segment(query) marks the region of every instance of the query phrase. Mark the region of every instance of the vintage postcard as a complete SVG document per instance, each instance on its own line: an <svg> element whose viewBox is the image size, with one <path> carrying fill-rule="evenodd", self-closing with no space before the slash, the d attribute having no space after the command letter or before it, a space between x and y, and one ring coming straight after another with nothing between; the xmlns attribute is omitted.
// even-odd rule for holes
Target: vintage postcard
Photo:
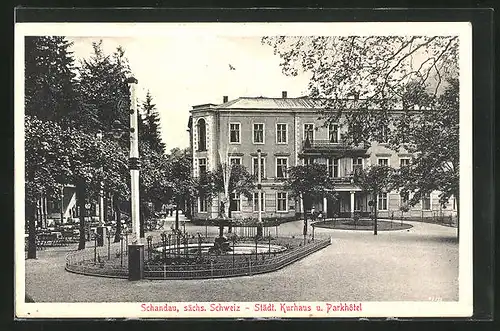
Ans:
<svg viewBox="0 0 500 331"><path fill-rule="evenodd" d="M382 23L19 23L15 25L15 308L16 318L187 318L212 318L467 317L472 315L472 28L465 22Z"/></svg>

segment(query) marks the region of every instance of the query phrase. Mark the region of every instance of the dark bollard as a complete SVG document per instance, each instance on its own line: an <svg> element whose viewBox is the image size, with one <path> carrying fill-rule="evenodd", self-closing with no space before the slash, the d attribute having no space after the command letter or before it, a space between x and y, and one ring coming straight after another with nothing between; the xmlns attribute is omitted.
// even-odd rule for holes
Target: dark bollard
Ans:
<svg viewBox="0 0 500 331"><path fill-rule="evenodd" d="M128 247L129 252L128 255L128 267L129 275L128 279L131 281L140 280L144 278L144 244L130 244Z"/></svg>

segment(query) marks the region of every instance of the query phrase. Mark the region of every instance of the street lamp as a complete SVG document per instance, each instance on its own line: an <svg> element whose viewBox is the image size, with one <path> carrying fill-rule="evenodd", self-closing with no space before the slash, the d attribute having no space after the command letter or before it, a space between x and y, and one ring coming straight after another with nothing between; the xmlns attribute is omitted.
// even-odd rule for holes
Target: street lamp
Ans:
<svg viewBox="0 0 500 331"><path fill-rule="evenodd" d="M138 82L136 78L130 77L124 82L129 85L131 96L131 106L129 111L130 117L130 144L129 165L131 181L131 208L132 230L133 235L135 235L135 240L132 244L128 246L129 254L128 262L129 280L139 280L144 278L144 244L141 243L140 232L140 211L139 188L139 174L140 164L138 142L138 122L137 107L136 86Z"/></svg>
<svg viewBox="0 0 500 331"><path fill-rule="evenodd" d="M137 244L140 244L140 211L139 188L139 174L140 164L138 144L138 124L137 109L136 86L138 82L136 78L131 77L126 80L126 82L130 87L131 97L130 120L130 148L129 165L131 180L131 213L133 232L135 236Z"/></svg>
<svg viewBox="0 0 500 331"><path fill-rule="evenodd" d="M96 230L99 236L99 240L97 242L98 246L104 246L104 237L106 236L105 232L104 223L105 223L104 218L104 202L103 181L101 180L99 184L99 225ZM98 142L99 146L102 152L102 141L103 135L102 131L99 130L96 134L96 138ZM103 172L103 167L101 164L100 171Z"/></svg>

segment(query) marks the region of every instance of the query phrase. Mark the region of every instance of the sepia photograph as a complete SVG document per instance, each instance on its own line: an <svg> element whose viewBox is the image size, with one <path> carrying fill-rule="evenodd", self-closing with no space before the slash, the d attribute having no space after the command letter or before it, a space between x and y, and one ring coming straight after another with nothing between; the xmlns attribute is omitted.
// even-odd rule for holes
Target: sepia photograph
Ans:
<svg viewBox="0 0 500 331"><path fill-rule="evenodd" d="M142 317L146 318L227 317L471 317L472 311L472 27L467 22L376 23L16 23L15 142L16 317Z"/></svg>

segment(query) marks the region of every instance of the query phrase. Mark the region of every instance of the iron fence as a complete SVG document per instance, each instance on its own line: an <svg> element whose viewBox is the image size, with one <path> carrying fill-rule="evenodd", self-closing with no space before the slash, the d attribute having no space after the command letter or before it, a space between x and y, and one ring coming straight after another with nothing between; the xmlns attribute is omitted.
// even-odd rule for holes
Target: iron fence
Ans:
<svg viewBox="0 0 500 331"><path fill-rule="evenodd" d="M331 238L319 240L309 240L308 244L299 246L281 253L254 253L239 257L235 260L233 254L217 255L206 255L201 259L197 260L197 253L185 253L192 258L191 263L181 264L154 263L152 259L152 252L163 245L163 241L154 243L148 241L148 245L145 249L144 279L200 279L230 277L245 276L270 272L278 270L319 250L331 244ZM96 246L83 250L70 253L66 256L66 264L65 269L70 272L86 275L119 278L128 278L128 261L127 248L122 241L117 245L100 247ZM213 242L204 237L204 243ZM172 256L183 256L181 247L181 255L172 254ZM168 247L172 250L176 250L176 247ZM163 254L156 250L154 254Z"/></svg>
<svg viewBox="0 0 500 331"><path fill-rule="evenodd" d="M225 261L217 260L218 261L210 260L200 264L186 265L173 265L163 264L149 265L145 266L145 278L150 279L197 279L216 278L246 276L270 272L278 270L315 252L331 244L331 239L325 239L323 240L311 241L306 245L298 247L280 254L271 254L263 253L250 255L243 259L239 259L233 264L230 260L231 254L227 254Z"/></svg>

